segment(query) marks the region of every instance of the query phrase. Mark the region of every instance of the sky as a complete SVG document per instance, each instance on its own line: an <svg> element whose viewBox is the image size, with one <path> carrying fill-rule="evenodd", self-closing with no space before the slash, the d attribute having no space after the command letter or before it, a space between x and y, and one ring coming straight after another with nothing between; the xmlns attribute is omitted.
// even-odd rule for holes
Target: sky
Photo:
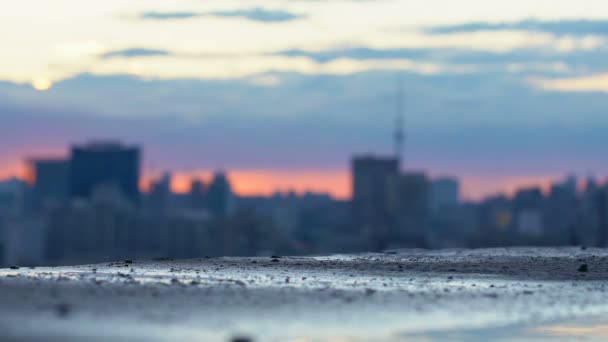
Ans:
<svg viewBox="0 0 608 342"><path fill-rule="evenodd" d="M174 189L183 190L188 179L218 169L228 170L237 192L244 194L269 194L276 190L325 191L346 199L350 192L349 168L351 155L361 154L389 155L399 91L401 87L406 129L405 169L427 171L432 177L451 176L460 177L465 198L476 199L502 191L511 193L518 187L536 184L544 187L568 173L605 177L608 116L608 3L604 0L428 0L424 1L394 0L242 0L135 0L131 1L21 0L5 5L0 17L0 179L23 174L24 157L65 155L70 144L95 139L115 139L144 147L144 179L154 179L167 169L175 173Z"/></svg>

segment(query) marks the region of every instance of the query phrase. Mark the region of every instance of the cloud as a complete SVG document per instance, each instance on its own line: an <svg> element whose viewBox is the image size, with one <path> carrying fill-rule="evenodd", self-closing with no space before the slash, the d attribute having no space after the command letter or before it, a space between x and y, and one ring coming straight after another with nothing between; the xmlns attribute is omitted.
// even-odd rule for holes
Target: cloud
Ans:
<svg viewBox="0 0 608 342"><path fill-rule="evenodd" d="M159 20L166 20L183 19L187 19L197 17L202 15L201 13L193 12L145 12L140 15L140 19Z"/></svg>
<svg viewBox="0 0 608 342"><path fill-rule="evenodd" d="M96 138L114 138L140 144L145 148L144 166L157 169L190 170L223 167L229 170L244 169L292 169L347 170L350 156L361 152L390 153L390 135L395 109L396 76L394 72L369 71L350 75L309 75L286 73L262 75L255 81L250 78L227 80L194 79L144 80L124 75L102 76L86 74L58 82L50 91L39 93L26 86L0 81L0 127L13 127L0 137L0 157L25 156L33 152L62 151L71 143ZM608 118L605 114L608 97L597 93L560 93L536 91L518 79L496 72L483 74L439 75L402 74L408 137L406 152L408 167L439 173L465 175L473 173L500 176L518 174L526 175L573 172L600 172L608 167L607 161L597 157L608 143ZM255 82L271 84L280 79L278 86L259 86Z"/></svg>
<svg viewBox="0 0 608 342"><path fill-rule="evenodd" d="M565 52L548 49L531 48L521 49L505 52L485 51L457 48L411 48L381 49L361 47L354 48L319 50L312 51L296 49L276 52L272 55L287 56L293 58L299 58L303 57L311 59L318 63L330 63L334 61L346 59L361 61L386 61L383 63L389 63L400 60L408 60L437 66L442 72L489 72L487 71L514 73L565 74L581 69L602 69L608 67L608 51L600 50L595 50L591 53L583 51L575 51Z"/></svg>
<svg viewBox="0 0 608 342"><path fill-rule="evenodd" d="M296 49L281 51L271 54L292 57L306 57L318 62L324 63L339 59L345 58L359 60L390 59L418 59L428 57L432 50L430 49L412 49L408 48L396 49L377 49L362 47L356 47L358 48L335 49L315 51L311 51Z"/></svg>
<svg viewBox="0 0 608 342"><path fill-rule="evenodd" d="M608 74L605 73L599 74L587 76L566 78L540 78L534 77L527 79L531 84L539 88L546 90L564 92L597 92L608 93Z"/></svg>
<svg viewBox="0 0 608 342"><path fill-rule="evenodd" d="M300 19L306 16L282 10L271 10L260 7L255 7L255 8L236 10L213 11L207 12L144 12L139 17L140 19L149 20L172 20L189 19L201 17L241 18L257 22L264 22L268 23L281 22L285 22Z"/></svg>
<svg viewBox="0 0 608 342"><path fill-rule="evenodd" d="M491 31L521 30L528 31L546 32L558 35L572 35L576 36L593 35L608 35L608 20L570 20L544 21L533 19L512 22L493 23L485 22L475 22L456 25L442 26L433 27L426 30L427 33L440 34L466 33L470 32Z"/></svg>
<svg viewBox="0 0 608 342"><path fill-rule="evenodd" d="M220 11L210 12L209 14L213 16L222 17L238 17L243 18L254 21L265 22L282 22L295 20L303 18L304 16L300 14L296 14L289 12L281 10L269 10L259 7L254 8L242 10L228 11Z"/></svg>
<svg viewBox="0 0 608 342"><path fill-rule="evenodd" d="M170 55L170 51L158 49L138 48L127 48L129 49L118 50L107 52L99 56L104 59L109 59L119 57L133 58L136 57L161 56L166 56Z"/></svg>

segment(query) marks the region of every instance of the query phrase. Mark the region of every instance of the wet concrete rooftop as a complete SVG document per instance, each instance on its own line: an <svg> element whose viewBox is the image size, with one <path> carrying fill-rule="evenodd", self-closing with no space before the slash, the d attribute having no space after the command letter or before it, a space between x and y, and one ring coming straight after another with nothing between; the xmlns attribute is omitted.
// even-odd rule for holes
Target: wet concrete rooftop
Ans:
<svg viewBox="0 0 608 342"><path fill-rule="evenodd" d="M567 340L603 341L608 339L608 250L576 248L505 248L501 249L426 251L418 250L403 250L378 254L340 255L317 257L206 258L192 260L124 261L91 265L45 268L0 269L0 341L58 340L235 341L528 341Z"/></svg>

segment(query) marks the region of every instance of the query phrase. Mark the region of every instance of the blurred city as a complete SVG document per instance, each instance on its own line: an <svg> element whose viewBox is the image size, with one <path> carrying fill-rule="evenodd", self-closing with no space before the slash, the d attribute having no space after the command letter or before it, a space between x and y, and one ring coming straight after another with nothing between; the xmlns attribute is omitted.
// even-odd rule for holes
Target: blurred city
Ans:
<svg viewBox="0 0 608 342"><path fill-rule="evenodd" d="M59 0L55 2L21 0L0 13L0 36L3 62L0 66L0 265L67 265L111 260L237 256L308 255L414 248L438 249L504 246L605 246L608 242L608 160L604 157L608 139L608 25L606 1L521 1L442 0L332 1L284 0L219 1L149 0L144 2Z"/></svg>
<svg viewBox="0 0 608 342"><path fill-rule="evenodd" d="M347 341L608 341L608 0L102 0L4 1L0 15L0 341L216 341L220 342Z"/></svg>
<svg viewBox="0 0 608 342"><path fill-rule="evenodd" d="M536 187L520 188L512 196L497 195L478 201L462 201L458 178L431 178L423 172L402 171L401 164L402 131L397 127L395 134L395 156L355 155L351 163L352 200L335 199L328 193L277 192L270 196L239 196L232 191L229 169L215 172L211 179L191 178L188 193L174 193L171 188L172 176L170 170L148 184L147 191L140 191L143 148L112 141L97 141L71 146L68 159L32 158L27 160L27 179L10 179L0 183L0 259L2 265L48 265L90 263L123 259L190 258L209 256L253 256L322 254L344 252L379 251L400 248L466 248L525 245L546 246L575 245L606 246L608 229L608 186L590 178L581 181L573 175L551 185L548 191Z"/></svg>

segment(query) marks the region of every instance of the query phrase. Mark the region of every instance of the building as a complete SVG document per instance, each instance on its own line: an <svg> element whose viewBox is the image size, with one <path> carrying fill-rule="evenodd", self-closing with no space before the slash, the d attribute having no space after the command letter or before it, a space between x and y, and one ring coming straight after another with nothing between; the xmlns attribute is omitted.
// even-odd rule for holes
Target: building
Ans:
<svg viewBox="0 0 608 342"><path fill-rule="evenodd" d="M69 174L69 191L71 198L90 198L95 188L101 185L112 184L123 193L125 197L133 203L139 203L140 197L139 187L140 169L140 149L137 147L125 146L119 143L111 142L95 142L84 145L73 146L71 152L71 158Z"/></svg>
<svg viewBox="0 0 608 342"><path fill-rule="evenodd" d="M390 232L395 220L391 215L390 198L389 192L392 183L399 176L399 162L397 158L384 158L372 156L355 157L352 162L352 205L354 226L358 228L358 232L364 240L368 242L373 250L382 250L388 247L390 240Z"/></svg>
<svg viewBox="0 0 608 342"><path fill-rule="evenodd" d="M438 213L442 209L454 207L458 205L460 196L459 192L460 190L460 186L458 180L453 178L440 178L432 181L430 185L430 205L433 213Z"/></svg>
<svg viewBox="0 0 608 342"><path fill-rule="evenodd" d="M198 179L192 179L191 183L189 195L189 207L195 210L202 210L207 209L207 188L205 184L202 180Z"/></svg>
<svg viewBox="0 0 608 342"><path fill-rule="evenodd" d="M216 216L225 216L230 215L233 211L234 204L233 202L231 186L225 173L221 171L216 172L212 181L209 186L207 194L207 206L211 213Z"/></svg>
<svg viewBox="0 0 608 342"><path fill-rule="evenodd" d="M33 184L32 195L32 205L37 209L64 204L68 198L68 185L70 162L64 159L30 159L28 162L28 168L29 178Z"/></svg>
<svg viewBox="0 0 608 342"><path fill-rule="evenodd" d="M546 242L556 245L560 245L576 243L576 235L579 203L577 189L577 180L573 177L568 177L564 182L552 184L545 208L544 221L547 227L547 231Z"/></svg>
<svg viewBox="0 0 608 342"><path fill-rule="evenodd" d="M157 210L162 211L168 209L170 205L171 195L171 175L169 172L165 172L162 177L158 180L151 183L150 190L148 197L148 207L153 210Z"/></svg>
<svg viewBox="0 0 608 342"><path fill-rule="evenodd" d="M431 216L431 196L430 183L427 177L424 173L406 173L395 178L389 189L390 206L393 223L391 234L391 242L394 247L427 247L427 243Z"/></svg>
<svg viewBox="0 0 608 342"><path fill-rule="evenodd" d="M519 190L515 195L513 199L514 222L516 231L521 234L529 236L539 236L543 235L544 231L543 213L545 200L541 189L537 187Z"/></svg>

